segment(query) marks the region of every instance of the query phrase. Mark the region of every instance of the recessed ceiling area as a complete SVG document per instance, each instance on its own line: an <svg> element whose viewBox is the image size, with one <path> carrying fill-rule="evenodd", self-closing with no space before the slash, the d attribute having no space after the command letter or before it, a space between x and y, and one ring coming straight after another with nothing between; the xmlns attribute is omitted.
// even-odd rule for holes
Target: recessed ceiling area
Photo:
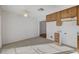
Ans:
<svg viewBox="0 0 79 59"><path fill-rule="evenodd" d="M12 13L16 14L21 15L25 12L23 11L27 11L30 17L34 17L39 19L40 20L45 20L46 19L46 15L51 13L59 11L73 6L75 5L2 5L1 7L3 11ZM38 10L39 10L39 11L38 12Z"/></svg>

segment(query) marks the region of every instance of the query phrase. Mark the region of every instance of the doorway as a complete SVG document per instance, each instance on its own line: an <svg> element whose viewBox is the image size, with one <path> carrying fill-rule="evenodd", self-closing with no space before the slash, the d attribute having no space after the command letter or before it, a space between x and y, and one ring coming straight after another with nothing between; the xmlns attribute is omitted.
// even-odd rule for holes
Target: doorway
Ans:
<svg viewBox="0 0 79 59"><path fill-rule="evenodd" d="M40 37L46 38L46 21L40 21Z"/></svg>

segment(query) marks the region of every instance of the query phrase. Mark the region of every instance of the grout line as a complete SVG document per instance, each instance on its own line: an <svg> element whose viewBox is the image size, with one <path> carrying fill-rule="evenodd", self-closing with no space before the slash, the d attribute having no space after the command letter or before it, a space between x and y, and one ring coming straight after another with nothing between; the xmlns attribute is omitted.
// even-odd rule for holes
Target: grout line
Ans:
<svg viewBox="0 0 79 59"><path fill-rule="evenodd" d="M43 55L44 54L47 52L42 51L38 48L37 49L40 53L41 51Z"/></svg>
<svg viewBox="0 0 79 59"><path fill-rule="evenodd" d="M75 50L70 51L72 50L67 50L69 51L64 51L56 53L53 54L62 54L63 53L64 54L68 52L73 52ZM53 48L54 48L59 51L62 51L60 49L56 49L56 48L50 45L49 46ZM72 47L67 46L67 47L72 48Z"/></svg>
<svg viewBox="0 0 79 59"><path fill-rule="evenodd" d="M32 49L38 54L39 54L39 52L31 46Z"/></svg>
<svg viewBox="0 0 79 59"><path fill-rule="evenodd" d="M59 51L60 51L60 49L56 49L56 48L50 45L49 44L50 47L55 49Z"/></svg>
<svg viewBox="0 0 79 59"><path fill-rule="evenodd" d="M14 51L15 49L15 54L17 54L16 49L15 47Z"/></svg>

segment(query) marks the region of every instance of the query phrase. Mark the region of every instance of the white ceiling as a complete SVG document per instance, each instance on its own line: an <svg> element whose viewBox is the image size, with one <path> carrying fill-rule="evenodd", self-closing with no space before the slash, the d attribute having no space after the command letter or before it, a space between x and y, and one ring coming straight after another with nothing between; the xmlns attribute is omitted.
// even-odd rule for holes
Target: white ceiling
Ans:
<svg viewBox="0 0 79 59"><path fill-rule="evenodd" d="M1 6L2 10L3 10L7 12L9 12L17 14L23 14L25 10L26 11L27 11L30 16L31 18L31 16L34 17L38 18L40 20L45 20L46 15L51 13L59 11L73 6L75 5L3 5ZM39 8L44 8L46 10L42 11L38 11Z"/></svg>

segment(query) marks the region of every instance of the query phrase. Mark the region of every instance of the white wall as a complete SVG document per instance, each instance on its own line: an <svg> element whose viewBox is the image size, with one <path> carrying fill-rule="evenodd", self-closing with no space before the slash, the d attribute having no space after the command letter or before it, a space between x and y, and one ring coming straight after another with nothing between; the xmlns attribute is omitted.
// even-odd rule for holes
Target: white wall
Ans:
<svg viewBox="0 0 79 59"><path fill-rule="evenodd" d="M76 21L73 21L69 22L63 22L62 26L58 26L60 27L56 26L56 22L47 22L47 39L55 40L54 39L54 33L56 32L60 32L61 37L60 35L61 39L60 37L62 43L69 45L73 47L74 47L78 46L76 45L77 39L77 30ZM53 38L50 37L53 36ZM66 33L68 34L65 34Z"/></svg>
<svg viewBox="0 0 79 59"><path fill-rule="evenodd" d="M37 19L29 17L30 18L26 18L20 15L15 14L6 12L3 12L2 15L2 33L3 31L2 36L2 40L3 38L2 43L5 44L17 41L26 39L34 37L39 36L39 21L38 23Z"/></svg>
<svg viewBox="0 0 79 59"><path fill-rule="evenodd" d="M54 21L52 22L46 22L46 27L47 25L46 29L47 35L47 39L55 40L54 39L54 33L57 32L56 22ZM51 37L52 35L52 39Z"/></svg>

